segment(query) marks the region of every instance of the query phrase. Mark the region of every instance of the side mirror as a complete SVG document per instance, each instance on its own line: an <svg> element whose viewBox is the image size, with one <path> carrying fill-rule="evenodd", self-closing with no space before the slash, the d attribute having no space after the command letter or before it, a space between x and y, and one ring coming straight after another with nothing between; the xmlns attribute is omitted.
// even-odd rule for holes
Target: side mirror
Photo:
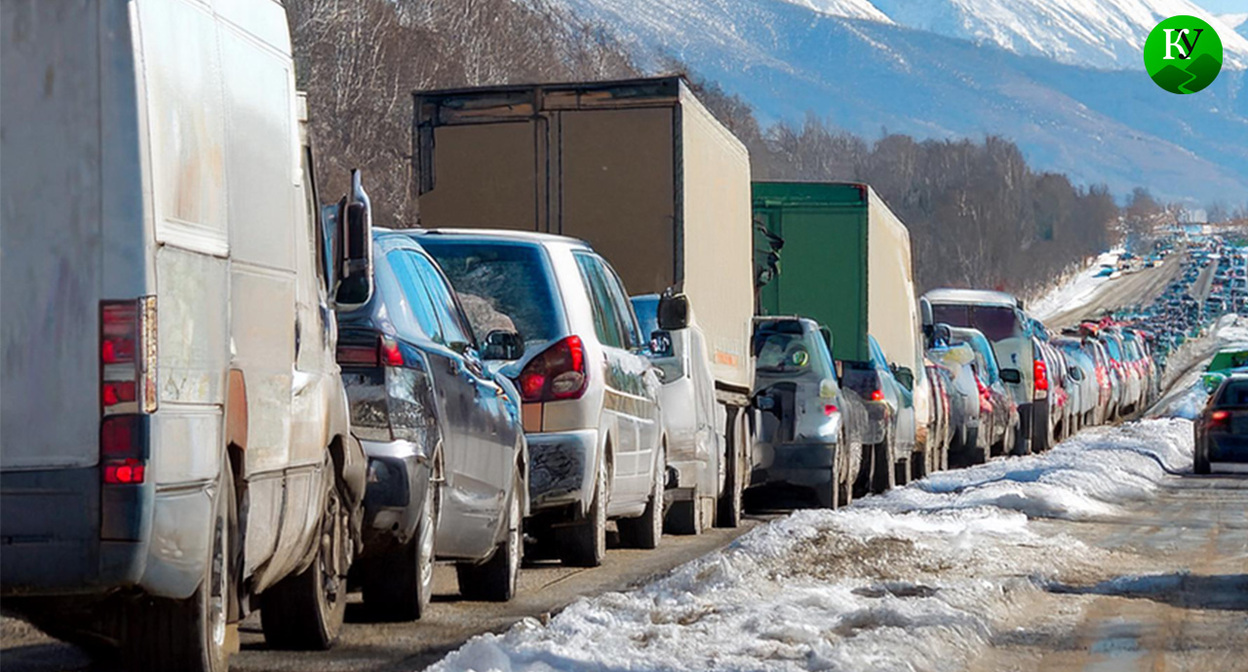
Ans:
<svg viewBox="0 0 1248 672"><path fill-rule="evenodd" d="M663 330L656 330L650 334L649 348L651 355L655 357L671 357L674 353L672 338L670 332Z"/></svg>
<svg viewBox="0 0 1248 672"><path fill-rule="evenodd" d="M999 372L1000 377L1003 382L1011 384L1019 384L1022 380L1022 375L1020 369L1010 368L1002 368Z"/></svg>
<svg viewBox="0 0 1248 672"><path fill-rule="evenodd" d="M334 294L335 303L338 308L349 310L357 308L369 302L373 292L373 265L372 260L371 209L369 198L362 186L361 175L357 168L351 171L351 192L340 201L333 249L337 252L335 268L337 282Z"/></svg>
<svg viewBox="0 0 1248 672"><path fill-rule="evenodd" d="M672 295L665 293L660 299L657 312L659 328L666 331L674 331L687 328L689 323L689 304L687 296L683 294Z"/></svg>
<svg viewBox="0 0 1248 672"><path fill-rule="evenodd" d="M899 384L909 391L913 391L915 376L913 371L907 367L898 366L893 369L894 375Z"/></svg>
<svg viewBox="0 0 1248 672"><path fill-rule="evenodd" d="M485 360L496 360L513 361L521 358L525 351L525 345L523 340L517 332L505 330L493 330L487 334L481 356Z"/></svg>

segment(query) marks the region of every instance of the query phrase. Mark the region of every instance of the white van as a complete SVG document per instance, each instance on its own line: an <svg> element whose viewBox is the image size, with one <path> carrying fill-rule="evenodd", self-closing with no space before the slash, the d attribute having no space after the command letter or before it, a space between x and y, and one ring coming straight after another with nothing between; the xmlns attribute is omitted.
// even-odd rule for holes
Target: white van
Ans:
<svg viewBox="0 0 1248 672"><path fill-rule="evenodd" d="M336 637L345 608L345 577L355 550L365 475L363 455L349 431L346 399L335 358L336 329L330 294L359 303L370 291L367 205L360 188L345 208L336 273L327 272L309 148L304 144L285 9L275 0L5 0L0 6L0 151L6 160L0 182L0 267L4 318L0 323L0 588L5 604L57 637L120 646L126 666L154 670L225 670L239 620L257 606L271 646L324 649Z"/></svg>

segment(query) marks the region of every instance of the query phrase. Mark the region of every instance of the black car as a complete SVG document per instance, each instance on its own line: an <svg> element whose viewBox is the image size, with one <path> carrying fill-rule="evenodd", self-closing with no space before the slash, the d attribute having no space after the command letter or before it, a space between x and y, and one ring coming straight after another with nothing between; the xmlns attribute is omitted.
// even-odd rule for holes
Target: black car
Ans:
<svg viewBox="0 0 1248 672"><path fill-rule="evenodd" d="M1225 379L1211 395L1209 401L1195 423L1194 471L1199 474L1208 474L1214 471L1248 472L1248 374L1232 374Z"/></svg>
<svg viewBox="0 0 1248 672"><path fill-rule="evenodd" d="M374 264L376 288L372 300L356 311L339 313L338 360L349 397L352 432L361 442L369 459L369 479L365 498L364 551L353 570L353 583L362 584L364 601L371 610L393 619L418 619L429 607L434 558L456 561L461 594L468 599L508 600L514 595L523 547L523 518L528 513L527 448L521 417L519 392L507 378L487 371L482 359L514 357L524 346L514 332L491 332L482 351L452 287L434 261L409 236L374 229Z"/></svg>

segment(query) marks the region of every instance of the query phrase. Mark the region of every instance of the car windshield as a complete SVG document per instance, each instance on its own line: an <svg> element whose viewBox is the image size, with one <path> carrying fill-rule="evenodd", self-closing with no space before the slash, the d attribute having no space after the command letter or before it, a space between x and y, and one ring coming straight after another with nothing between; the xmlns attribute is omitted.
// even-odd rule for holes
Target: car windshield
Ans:
<svg viewBox="0 0 1248 672"><path fill-rule="evenodd" d="M1216 407L1233 407L1248 406L1248 379L1243 379L1239 380L1231 380L1224 385L1214 405Z"/></svg>
<svg viewBox="0 0 1248 672"><path fill-rule="evenodd" d="M973 328L980 331L991 341L995 342L1022 335L1022 330L1014 310L1009 307L955 304L933 304L933 315L935 322L948 324L956 327Z"/></svg>
<svg viewBox="0 0 1248 672"><path fill-rule="evenodd" d="M551 280L546 259L540 248L533 245L503 241L439 239L435 236L422 236L419 242L439 264L459 295L463 307L479 339L495 329L515 330L526 343L550 341L559 335L562 318L560 304Z"/></svg>

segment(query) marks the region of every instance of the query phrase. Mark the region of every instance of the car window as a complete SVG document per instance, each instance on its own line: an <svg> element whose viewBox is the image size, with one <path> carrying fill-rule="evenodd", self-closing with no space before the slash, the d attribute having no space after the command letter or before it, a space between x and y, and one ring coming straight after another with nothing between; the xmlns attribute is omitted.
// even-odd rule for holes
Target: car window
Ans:
<svg viewBox="0 0 1248 672"><path fill-rule="evenodd" d="M1232 380L1225 384L1215 403L1215 407L1227 407L1248 406L1248 380Z"/></svg>
<svg viewBox="0 0 1248 672"><path fill-rule="evenodd" d="M638 324L622 282L610 264L600 258L594 258L595 264L599 266L610 294L615 311L623 327L623 334L626 340L625 347L632 348L640 346L641 341Z"/></svg>
<svg viewBox="0 0 1248 672"><path fill-rule="evenodd" d="M436 342L445 343L436 315L430 293L415 264L415 259L421 256L413 250L398 249L388 253L386 258L403 294L404 305L402 309L410 311L413 320L425 337ZM392 313L396 307L391 306Z"/></svg>
<svg viewBox="0 0 1248 672"><path fill-rule="evenodd" d="M586 288L591 305L596 336L601 343L610 347L625 348L625 338L621 320L618 314L601 267L589 253L575 253L574 256Z"/></svg>
<svg viewBox="0 0 1248 672"><path fill-rule="evenodd" d="M641 330L641 334L644 338L648 339L650 335L659 329L657 319L657 311L659 300L658 296L646 296L630 299Z"/></svg>
<svg viewBox="0 0 1248 672"><path fill-rule="evenodd" d="M451 346L460 345L474 347L475 341L470 327L461 320L461 314L452 290L443 279L432 261L420 254L414 254L411 259L428 289L434 311L441 327L445 345Z"/></svg>
<svg viewBox="0 0 1248 672"><path fill-rule="evenodd" d="M982 332L989 340L994 342L1022 335L1022 330L1016 313L1012 308L1001 306L990 306L951 304L933 304L933 318L936 323L945 323L955 327L974 328Z"/></svg>
<svg viewBox="0 0 1248 672"><path fill-rule="evenodd" d="M430 235L420 237L420 243L437 262L455 289L474 332L483 336L496 329L515 330L527 344L551 341L560 335L563 322L562 304L551 276L549 264L542 249L538 246L507 241L449 240Z"/></svg>

